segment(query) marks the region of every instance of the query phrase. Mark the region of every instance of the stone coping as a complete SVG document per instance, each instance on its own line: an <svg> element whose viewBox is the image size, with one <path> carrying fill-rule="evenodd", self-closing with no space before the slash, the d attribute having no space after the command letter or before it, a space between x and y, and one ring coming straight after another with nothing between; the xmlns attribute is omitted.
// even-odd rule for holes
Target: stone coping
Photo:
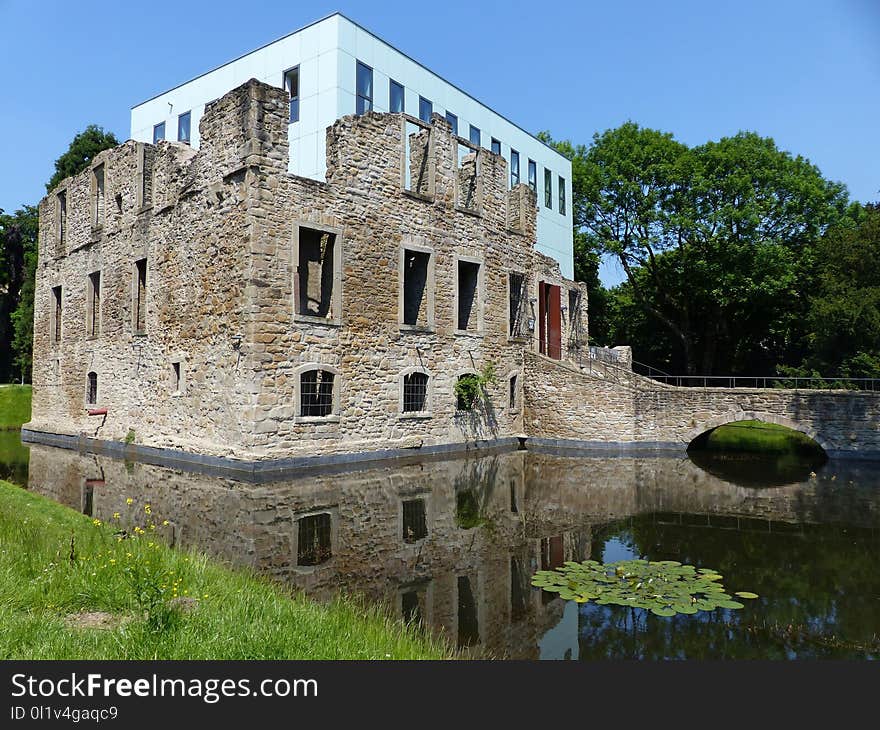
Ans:
<svg viewBox="0 0 880 730"><path fill-rule="evenodd" d="M688 445L677 442L609 442L531 437L511 437L473 442L459 442L415 448L401 448L260 460L245 460L199 454L186 451L26 429L21 430L22 441L118 458L253 483L262 483L292 477L343 472L382 466L396 466L428 460L439 460L473 454L482 455L520 450L571 456L618 457L623 458L669 456L686 457ZM834 450L826 452L829 458L880 462L880 451L864 452Z"/></svg>

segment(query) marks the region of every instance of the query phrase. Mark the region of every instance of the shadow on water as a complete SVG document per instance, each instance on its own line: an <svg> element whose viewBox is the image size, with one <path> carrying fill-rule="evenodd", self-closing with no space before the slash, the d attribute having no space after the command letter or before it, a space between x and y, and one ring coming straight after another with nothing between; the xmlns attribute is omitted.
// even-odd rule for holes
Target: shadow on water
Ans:
<svg viewBox="0 0 880 730"><path fill-rule="evenodd" d="M584 458L520 451L484 456L368 467L347 473L315 474L257 485L147 464L35 445L30 449L29 489L105 521L136 519L150 503L154 518L170 521L164 536L172 545L193 546L226 561L247 566L323 601L340 592L359 594L388 607L393 616L421 624L472 655L504 658L737 657L875 656L880 623L880 571L875 570L880 522L880 467L831 462L816 474L766 490L739 483L701 468L695 461L664 457ZM568 560L619 559L631 555L691 562L720 570L731 590L753 590L762 597L746 610L667 618L618 613L610 606L577 606L529 585L538 569L553 569ZM786 472L786 480L803 473Z"/></svg>
<svg viewBox="0 0 880 730"><path fill-rule="evenodd" d="M29 447L21 443L19 429L13 430L0 430L0 480L8 481L22 486L27 485L28 479Z"/></svg>
<svg viewBox="0 0 880 730"><path fill-rule="evenodd" d="M827 455L817 443L803 434L785 427L754 421L744 421L731 423L705 432L693 440L688 449L688 456L693 463L711 474L734 484L752 488L773 487L804 482L821 469L827 461Z"/></svg>

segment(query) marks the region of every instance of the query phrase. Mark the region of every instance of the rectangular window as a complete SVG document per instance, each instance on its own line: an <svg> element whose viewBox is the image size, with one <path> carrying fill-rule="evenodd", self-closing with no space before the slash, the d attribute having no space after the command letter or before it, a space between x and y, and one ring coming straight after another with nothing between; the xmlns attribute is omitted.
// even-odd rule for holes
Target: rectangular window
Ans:
<svg viewBox="0 0 880 730"><path fill-rule="evenodd" d="M58 252L62 254L66 239L67 217L66 192L61 192L57 194L58 212Z"/></svg>
<svg viewBox="0 0 880 730"><path fill-rule="evenodd" d="M136 260L134 273L135 281L133 322L135 334L144 334L146 329L146 305L147 283L147 259Z"/></svg>
<svg viewBox="0 0 880 730"><path fill-rule="evenodd" d="M402 412L407 413L423 412L427 410L427 397L429 376L421 372L414 372L404 376L403 381L403 397Z"/></svg>
<svg viewBox="0 0 880 730"><path fill-rule="evenodd" d="M528 159L528 184L533 192L537 193L537 179L536 164L534 160Z"/></svg>
<svg viewBox="0 0 880 730"><path fill-rule="evenodd" d="M187 112L180 114L178 118L178 141L188 144L190 143L190 132L191 112L187 110Z"/></svg>
<svg viewBox="0 0 880 730"><path fill-rule="evenodd" d="M403 313L402 324L410 326L430 327L431 314L429 284L429 275L431 256L430 252L404 249L402 262L403 270Z"/></svg>
<svg viewBox="0 0 880 730"><path fill-rule="evenodd" d="M528 598L530 591L530 584L529 577L523 567L523 565L517 558L512 556L510 561L511 569L511 622L517 622L524 618L528 612Z"/></svg>
<svg viewBox="0 0 880 730"><path fill-rule="evenodd" d="M459 576L457 580L458 594L458 648L464 648L478 644L480 640L477 608L469 576Z"/></svg>
<svg viewBox="0 0 880 730"><path fill-rule="evenodd" d="M509 336L512 338L521 338L525 336L524 324L525 314L526 288L525 284L526 279L524 274L516 272L509 272L508 276L509 290Z"/></svg>
<svg viewBox="0 0 880 730"><path fill-rule="evenodd" d="M289 102L289 123L299 122L299 66L289 70L284 73L284 89L288 92Z"/></svg>
<svg viewBox="0 0 880 730"><path fill-rule="evenodd" d="M480 263L458 260L458 310L457 329L462 330L474 330L478 328L478 288Z"/></svg>
<svg viewBox="0 0 880 730"><path fill-rule="evenodd" d="M579 350L582 344L581 321L581 294L580 290L574 289L570 289L568 295L569 329L569 350Z"/></svg>
<svg viewBox="0 0 880 730"><path fill-rule="evenodd" d="M402 538L405 543L414 543L428 536L425 499L412 499L402 501L403 516L402 525Z"/></svg>
<svg viewBox="0 0 880 730"><path fill-rule="evenodd" d="M100 272L94 272L88 276L87 311L87 337L91 338L95 338L99 335L100 325Z"/></svg>
<svg viewBox="0 0 880 730"><path fill-rule="evenodd" d="M509 381L509 408L512 410L516 409L517 405L517 395L518 379L516 374L510 376Z"/></svg>
<svg viewBox="0 0 880 730"><path fill-rule="evenodd" d="M452 133L456 135L458 134L458 119L456 115L452 113L447 111L446 116L446 120L450 123Z"/></svg>
<svg viewBox="0 0 880 730"><path fill-rule="evenodd" d="M341 262L340 253L337 249L337 235L333 232L300 226L298 232L295 282L295 314L329 320L339 317L340 301L336 279L340 274L339 269Z"/></svg>
<svg viewBox="0 0 880 730"><path fill-rule="evenodd" d="M476 213L480 213L481 198L480 179L479 175L480 169L480 160L478 148L472 148L460 142L455 145L457 149L456 183L457 181L456 202L457 206Z"/></svg>
<svg viewBox="0 0 880 730"><path fill-rule="evenodd" d="M357 60L356 69L356 114L360 115L373 109L373 69Z"/></svg>
<svg viewBox="0 0 880 730"><path fill-rule="evenodd" d="M469 140L473 145L480 146L481 144L481 130L473 125L469 125Z"/></svg>
<svg viewBox="0 0 880 730"><path fill-rule="evenodd" d="M405 110L405 93L403 85L391 79L389 83L389 111L393 113L403 113Z"/></svg>
<svg viewBox="0 0 880 730"><path fill-rule="evenodd" d="M421 96L419 98L419 118L425 122L430 123L433 110L433 106L431 101Z"/></svg>
<svg viewBox="0 0 880 730"><path fill-rule="evenodd" d="M403 124L404 136L403 185L404 189L425 198L432 198L434 191L434 167L432 160L431 127L418 124L406 119Z"/></svg>
<svg viewBox="0 0 880 730"><path fill-rule="evenodd" d="M91 516L93 515L94 492L94 480L86 479L82 488L82 512L84 515Z"/></svg>
<svg viewBox="0 0 880 730"><path fill-rule="evenodd" d="M160 140L165 140L165 122L162 122L153 126L153 144L155 144Z"/></svg>
<svg viewBox="0 0 880 730"><path fill-rule="evenodd" d="M501 145L500 141L494 138L491 138L491 152L495 154L501 154Z"/></svg>
<svg viewBox="0 0 880 730"><path fill-rule="evenodd" d="M105 185L104 164L94 167L93 173L95 190L94 213L94 219L93 223L94 227L101 227L104 221L105 199Z"/></svg>
<svg viewBox="0 0 880 730"><path fill-rule="evenodd" d="M559 190L559 211L561 215L566 215L566 182L563 177L559 176L558 180Z"/></svg>
<svg viewBox="0 0 880 730"><path fill-rule="evenodd" d="M519 184L520 178L520 160L518 151L511 149L510 158L510 182L511 188Z"/></svg>
<svg viewBox="0 0 880 730"><path fill-rule="evenodd" d="M181 364L179 361L171 362L172 367L171 378L171 391L176 394L181 392Z"/></svg>
<svg viewBox="0 0 880 730"><path fill-rule="evenodd" d="M152 190L153 164L156 150L148 149L146 145L140 145L139 155L140 157L140 198L139 203L142 208L151 205L152 201Z"/></svg>
<svg viewBox="0 0 880 730"><path fill-rule="evenodd" d="M88 405L96 405L97 403L98 386L97 375L94 371L87 373L87 389L86 400Z"/></svg>
<svg viewBox="0 0 880 730"><path fill-rule="evenodd" d="M421 623L422 619L422 611L419 592L415 590L401 592L401 612L403 619L406 623Z"/></svg>
<svg viewBox="0 0 880 730"><path fill-rule="evenodd" d="M320 513L303 517L297 521L298 531L298 539L297 562L298 566L312 566L321 564L332 558L331 531L331 513Z"/></svg>
<svg viewBox="0 0 880 730"><path fill-rule="evenodd" d="M545 168L544 179L544 191L545 207L552 210L552 172Z"/></svg>
<svg viewBox="0 0 880 730"><path fill-rule="evenodd" d="M53 304L51 325L53 341L55 343L60 343L61 339L62 325L62 286L57 286L52 288L52 304Z"/></svg>

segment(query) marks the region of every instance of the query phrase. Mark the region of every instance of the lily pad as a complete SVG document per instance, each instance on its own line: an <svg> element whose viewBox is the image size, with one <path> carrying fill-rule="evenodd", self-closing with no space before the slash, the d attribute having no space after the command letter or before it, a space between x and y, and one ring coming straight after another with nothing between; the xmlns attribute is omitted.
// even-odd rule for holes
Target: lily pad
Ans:
<svg viewBox="0 0 880 730"><path fill-rule="evenodd" d="M558 593L563 600L573 600L579 603L594 602L599 605L616 605L650 611L659 616L670 616L678 613L688 615L721 607L731 609L742 608L743 604L734 600L721 583L723 576L715 570L682 564L676 561L649 561L641 559L610 562L605 564L590 560L579 563L571 561L552 571L539 571L532 577L531 584L551 593ZM736 594L740 598L757 598L756 594L744 591Z"/></svg>

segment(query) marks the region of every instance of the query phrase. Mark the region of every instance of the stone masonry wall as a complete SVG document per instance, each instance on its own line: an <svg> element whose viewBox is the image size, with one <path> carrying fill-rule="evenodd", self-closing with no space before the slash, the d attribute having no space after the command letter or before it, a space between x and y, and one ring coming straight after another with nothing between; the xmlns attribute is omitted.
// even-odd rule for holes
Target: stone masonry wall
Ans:
<svg viewBox="0 0 880 730"><path fill-rule="evenodd" d="M252 80L209 105L200 125L202 144L198 152L178 143L161 142L156 146L128 142L95 158L105 169L105 218L101 227L93 227L94 176L91 170L66 180L40 203L40 257L35 308L34 407L30 430L94 437L245 459L260 459L480 441L524 434L521 399L523 351L537 347L537 327L522 340L508 339L508 272L525 273L529 299L536 299L539 280L574 289L580 286L561 277L557 263L535 252L536 212L534 193L524 184L509 192L506 160L483 149L478 152L481 198L475 210L463 210L456 204L457 144L446 120L435 114L429 133L432 179L415 195L403 189L405 115L371 113L339 119L327 132L327 182L323 183L288 175L287 99L283 91ZM329 318L297 316L294 299L297 236L301 226L332 230L341 253ZM400 326L402 248L408 246L431 252L432 323L424 329ZM304 417L300 414L300 372L316 365L333 370L336 406L331 416ZM460 374L478 372L491 361L498 376L481 408L458 412L453 388ZM456 330L458 259L480 263L479 287L470 328ZM417 414L400 413L402 375L416 368L430 375L427 410ZM89 273L101 274L100 334L88 340L85 330ZM133 323L137 288L135 260L147 260L146 329L139 334ZM61 285L64 299L61 343L52 342L52 287ZM68 217L64 250L57 253L57 192L66 192ZM88 372L98 373L98 415L89 415L85 397ZM518 374L515 406L509 406L509 376ZM175 390L174 362L180 362L181 386ZM525 318L536 318L532 300Z"/></svg>
<svg viewBox="0 0 880 730"><path fill-rule="evenodd" d="M695 388L667 386L631 373L620 380L612 379L613 370L598 368L592 374L530 352L525 354L525 430L531 437L628 445L653 445L683 449L701 433L729 422L755 419L786 426L806 433L832 455L880 455L880 395L868 392L729 388Z"/></svg>

